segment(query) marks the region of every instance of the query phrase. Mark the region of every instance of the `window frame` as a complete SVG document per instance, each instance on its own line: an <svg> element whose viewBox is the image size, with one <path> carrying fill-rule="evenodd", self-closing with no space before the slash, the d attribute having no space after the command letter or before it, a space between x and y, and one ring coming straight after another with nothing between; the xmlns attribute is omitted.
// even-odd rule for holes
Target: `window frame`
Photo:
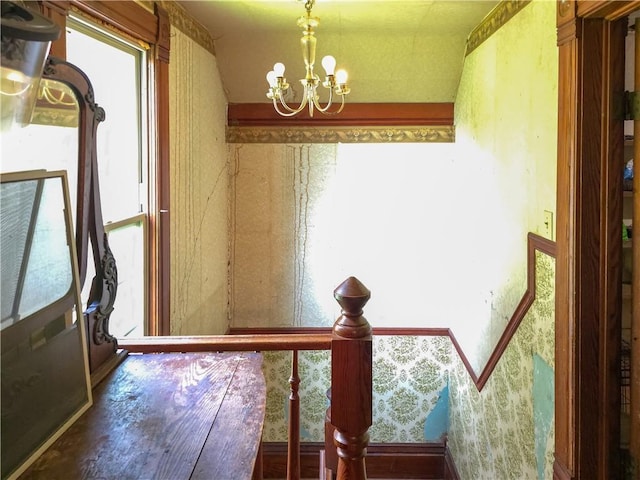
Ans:
<svg viewBox="0 0 640 480"><path fill-rule="evenodd" d="M66 19L71 15L84 17L108 30L113 29L135 40L149 44L150 48L147 58L147 92L149 109L146 113L149 126L148 143L147 147L150 161L148 167L148 241L147 245L148 259L148 298L146 309L148 313L147 329L148 335L170 335L170 279L169 154L169 83L170 27L168 14L156 3L145 2L153 11L136 2L115 2L92 0L46 0L39 3L43 13L60 26L62 30L60 38L51 44L51 55L66 60ZM84 256L89 252L81 252Z"/></svg>

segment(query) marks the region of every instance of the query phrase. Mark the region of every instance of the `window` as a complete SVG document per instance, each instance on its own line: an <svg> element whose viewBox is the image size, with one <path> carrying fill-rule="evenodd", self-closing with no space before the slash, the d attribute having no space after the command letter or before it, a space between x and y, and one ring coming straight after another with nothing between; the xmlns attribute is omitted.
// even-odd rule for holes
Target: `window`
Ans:
<svg viewBox="0 0 640 480"><path fill-rule="evenodd" d="M149 134L147 88L147 47L140 42L134 42L75 17L70 17L67 22L67 59L84 71L92 83L96 102L105 109L106 119L98 127L97 150L100 190L103 218L111 249L117 262L118 274L117 302L110 319L110 332L117 337L129 335L140 336L148 333L147 292L148 253L147 242L149 185L148 176L149 155L147 147ZM93 272L88 272L83 298L87 298Z"/></svg>

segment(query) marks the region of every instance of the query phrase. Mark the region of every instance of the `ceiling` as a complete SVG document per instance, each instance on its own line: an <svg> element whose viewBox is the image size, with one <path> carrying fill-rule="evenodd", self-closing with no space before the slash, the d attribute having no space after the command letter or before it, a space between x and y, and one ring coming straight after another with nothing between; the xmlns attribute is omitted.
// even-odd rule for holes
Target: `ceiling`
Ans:
<svg viewBox="0 0 640 480"><path fill-rule="evenodd" d="M499 2L478 0L457 1L453 0L317 0L312 12L321 21L315 31L317 40L316 71L323 79L324 73L319 61L324 55L331 54L337 59L337 67L348 70L351 92L346 101L353 103L399 103L454 102L464 59L465 43L469 34ZM297 18L305 14L304 2L299 0L184 0L178 2L209 31L214 40L217 61L229 103L265 103L268 86L265 76L277 61L288 67L284 75L300 97L299 79L304 77L304 66L300 45L301 30L296 24Z"/></svg>

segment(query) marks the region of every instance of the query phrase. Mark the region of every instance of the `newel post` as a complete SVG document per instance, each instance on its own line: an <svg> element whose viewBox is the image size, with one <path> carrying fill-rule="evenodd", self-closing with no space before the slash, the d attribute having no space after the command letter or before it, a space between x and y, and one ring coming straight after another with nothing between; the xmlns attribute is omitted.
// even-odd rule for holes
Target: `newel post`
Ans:
<svg viewBox="0 0 640 480"><path fill-rule="evenodd" d="M334 323L332 340L331 357L331 422L335 429L334 438L338 457L337 480L359 480L366 479L365 457L369 438L368 430L372 423L372 329L362 313L362 309L370 297L370 292L356 277L350 277L335 289L334 297L342 308L342 314Z"/></svg>

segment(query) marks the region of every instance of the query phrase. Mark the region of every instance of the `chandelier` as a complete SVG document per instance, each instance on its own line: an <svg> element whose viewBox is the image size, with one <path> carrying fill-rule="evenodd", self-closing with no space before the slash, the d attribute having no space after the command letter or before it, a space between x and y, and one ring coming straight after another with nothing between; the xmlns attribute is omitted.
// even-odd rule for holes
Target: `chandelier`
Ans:
<svg viewBox="0 0 640 480"><path fill-rule="evenodd" d="M298 18L297 25L303 29L303 35L300 40L306 71L306 78L299 80L303 87L303 95L299 105L294 108L290 107L284 98L289 86L284 76L285 66L281 63L276 63L271 71L266 76L269 87L267 97L273 101L274 107L278 114L289 118L299 113L308 105L309 116L313 117L314 109L324 114L330 115L339 113L344 109L345 97L350 91L347 82L347 72L343 70L335 71L336 61L333 56L327 55L322 60L322 65L327 75L321 85L328 90L328 98L324 106L321 105L317 89L321 81L319 76L314 71L316 40L313 29L319 25L319 18L310 16L315 0L305 0L306 15ZM340 96L340 106L336 109L334 96Z"/></svg>

